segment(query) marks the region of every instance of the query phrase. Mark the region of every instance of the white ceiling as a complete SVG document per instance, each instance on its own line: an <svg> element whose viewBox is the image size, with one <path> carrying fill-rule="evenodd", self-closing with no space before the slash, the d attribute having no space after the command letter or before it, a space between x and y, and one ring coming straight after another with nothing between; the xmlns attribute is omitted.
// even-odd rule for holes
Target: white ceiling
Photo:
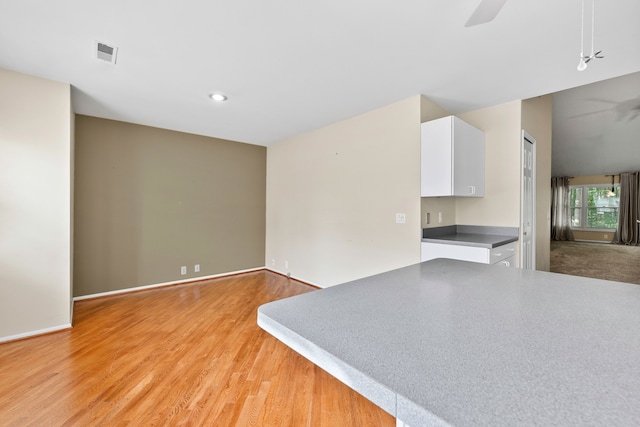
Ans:
<svg viewBox="0 0 640 427"><path fill-rule="evenodd" d="M640 71L639 26L640 0L611 0L596 3L596 46L607 58L592 62L584 73L576 71L580 46L580 0L509 0L493 22L465 29L464 24L480 0L325 0L312 3L304 0L109 0L0 0L0 67L72 84L74 109L78 113L251 143L264 145L422 93L454 114L518 99L524 99ZM94 39L120 47L116 66L95 59L92 54ZM206 95L219 90L230 97L226 103L213 103Z"/></svg>

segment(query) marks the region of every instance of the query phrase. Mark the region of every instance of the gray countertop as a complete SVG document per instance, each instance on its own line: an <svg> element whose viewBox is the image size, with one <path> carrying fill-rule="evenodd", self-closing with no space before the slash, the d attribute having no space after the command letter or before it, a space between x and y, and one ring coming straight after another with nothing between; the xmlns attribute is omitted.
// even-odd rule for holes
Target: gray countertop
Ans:
<svg viewBox="0 0 640 427"><path fill-rule="evenodd" d="M423 242L470 246L488 248L490 249L513 242L518 240L518 227L494 227L478 226L454 225L452 226L447 226L423 229Z"/></svg>
<svg viewBox="0 0 640 427"><path fill-rule="evenodd" d="M261 327L411 427L426 425L593 425L640 425L640 286L549 273L506 268L446 259L438 259L348 283L266 304L258 309L258 322Z"/></svg>

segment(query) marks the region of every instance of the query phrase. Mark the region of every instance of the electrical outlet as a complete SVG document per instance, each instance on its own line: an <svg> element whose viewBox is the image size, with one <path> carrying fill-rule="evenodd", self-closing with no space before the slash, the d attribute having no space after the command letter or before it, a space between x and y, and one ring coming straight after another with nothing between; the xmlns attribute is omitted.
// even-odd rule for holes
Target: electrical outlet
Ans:
<svg viewBox="0 0 640 427"><path fill-rule="evenodd" d="M289 268L289 264L287 259L285 262L285 269L288 269Z"/></svg>
<svg viewBox="0 0 640 427"><path fill-rule="evenodd" d="M404 213L396 213L396 223L398 224L402 224L406 223L406 214Z"/></svg>
<svg viewBox="0 0 640 427"><path fill-rule="evenodd" d="M425 218L426 224L430 224L430 214L428 211L425 216Z"/></svg>
<svg viewBox="0 0 640 427"><path fill-rule="evenodd" d="M276 260L274 259L271 260L271 265L274 266L276 266Z"/></svg>
<svg viewBox="0 0 640 427"><path fill-rule="evenodd" d="M181 275L186 275L187 273L187 267L185 266L181 266Z"/></svg>
<svg viewBox="0 0 640 427"><path fill-rule="evenodd" d="M604 239L608 239L609 237L609 235L608 234L604 234Z"/></svg>
<svg viewBox="0 0 640 427"><path fill-rule="evenodd" d="M443 215L442 217L442 212L438 212L438 222L441 223L442 223Z"/></svg>
<svg viewBox="0 0 640 427"><path fill-rule="evenodd" d="M195 264L194 267L194 272L200 272L200 266L199 264Z"/></svg>

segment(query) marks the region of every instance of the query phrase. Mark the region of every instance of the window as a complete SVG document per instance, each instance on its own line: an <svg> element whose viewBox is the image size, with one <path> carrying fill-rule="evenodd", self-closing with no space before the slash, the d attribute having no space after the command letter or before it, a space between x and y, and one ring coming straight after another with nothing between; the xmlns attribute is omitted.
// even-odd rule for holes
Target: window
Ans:
<svg viewBox="0 0 640 427"><path fill-rule="evenodd" d="M577 186L570 186L570 202L571 228L588 230L599 229L613 229L617 228L620 193L620 186L617 184L612 187L611 185Z"/></svg>

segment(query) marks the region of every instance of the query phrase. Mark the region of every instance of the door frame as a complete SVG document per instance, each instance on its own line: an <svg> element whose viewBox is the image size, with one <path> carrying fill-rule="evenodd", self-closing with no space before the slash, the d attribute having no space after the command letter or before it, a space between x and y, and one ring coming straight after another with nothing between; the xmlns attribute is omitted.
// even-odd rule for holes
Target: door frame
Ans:
<svg viewBox="0 0 640 427"><path fill-rule="evenodd" d="M536 156L536 140L527 132L523 129L522 131L521 146L520 178L521 182L520 189L521 187L520 220L520 241L523 242L524 232L523 222L524 216L524 195L525 191L524 172L524 160L525 144L530 143L532 146L532 191L533 195L531 207L532 211L531 239L532 243L531 250L531 257L532 269L536 270L536 215L537 205L536 200L537 190L536 181L537 177ZM520 269L524 266L524 251L521 243L520 248Z"/></svg>

